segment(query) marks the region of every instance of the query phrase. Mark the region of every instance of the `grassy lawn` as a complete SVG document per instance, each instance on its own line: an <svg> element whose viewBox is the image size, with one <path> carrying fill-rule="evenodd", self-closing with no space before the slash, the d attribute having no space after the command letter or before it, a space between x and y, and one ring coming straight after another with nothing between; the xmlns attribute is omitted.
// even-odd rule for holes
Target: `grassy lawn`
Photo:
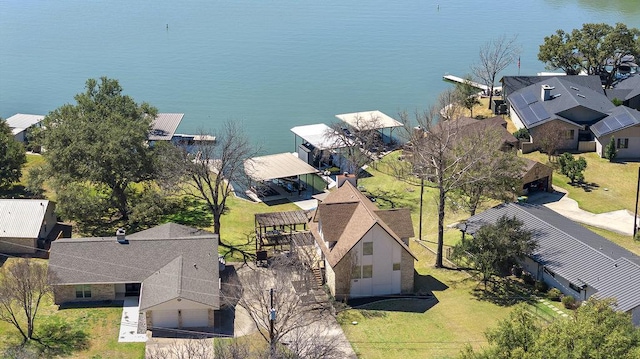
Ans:
<svg viewBox="0 0 640 359"><path fill-rule="evenodd" d="M569 184L569 179L558 171L554 172L553 185L560 187L568 191L569 197L577 201L582 209L595 213L601 213L623 209L634 211L638 169L640 163L634 162L611 162L601 158L595 153L584 153L577 155L584 157L588 164L584 174L586 185L580 186L573 186ZM523 156L543 163L548 164L548 159L546 155L539 152L534 152Z"/></svg>
<svg viewBox="0 0 640 359"><path fill-rule="evenodd" d="M121 305L110 307L73 308L59 310L57 305L53 304L52 298L48 296L40 306L38 315L35 322L36 330L45 323L62 320L68 323L73 327L83 331L89 336L89 346L87 350L77 351L68 357L72 358L118 358L125 359L144 358L145 343L118 343L119 330L122 312ZM5 322L0 321L0 353L7 347L21 342L21 336L13 326ZM15 259L8 259L6 264Z"/></svg>

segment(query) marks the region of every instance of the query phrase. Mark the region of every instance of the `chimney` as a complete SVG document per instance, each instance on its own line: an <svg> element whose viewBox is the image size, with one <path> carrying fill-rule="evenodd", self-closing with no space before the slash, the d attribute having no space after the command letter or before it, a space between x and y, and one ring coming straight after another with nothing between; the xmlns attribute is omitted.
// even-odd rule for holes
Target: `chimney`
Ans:
<svg viewBox="0 0 640 359"><path fill-rule="evenodd" d="M543 84L541 88L541 97L542 101L547 101L551 99L551 95L550 91L555 88L545 84Z"/></svg>
<svg viewBox="0 0 640 359"><path fill-rule="evenodd" d="M125 237L125 230L122 228L118 228L116 232L116 237L118 242L124 244L128 243L128 241Z"/></svg>
<svg viewBox="0 0 640 359"><path fill-rule="evenodd" d="M337 188L341 187L344 182L348 181L355 187L357 187L356 180L356 176L353 174L349 174L348 172L344 172L342 175L338 175L337 178Z"/></svg>

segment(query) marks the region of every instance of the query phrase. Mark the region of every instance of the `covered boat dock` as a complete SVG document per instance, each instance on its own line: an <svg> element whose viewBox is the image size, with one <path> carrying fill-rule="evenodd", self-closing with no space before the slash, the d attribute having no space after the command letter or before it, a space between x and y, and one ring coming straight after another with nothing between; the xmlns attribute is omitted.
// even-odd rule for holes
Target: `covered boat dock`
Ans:
<svg viewBox="0 0 640 359"><path fill-rule="evenodd" d="M377 110L373 111L369 111L341 114L336 115L336 117L345 123L350 127L357 131L370 131L374 130L379 131L383 144L393 144L395 141L392 133L394 128L405 126L402 123L383 113ZM387 136L383 131L388 128L390 133Z"/></svg>

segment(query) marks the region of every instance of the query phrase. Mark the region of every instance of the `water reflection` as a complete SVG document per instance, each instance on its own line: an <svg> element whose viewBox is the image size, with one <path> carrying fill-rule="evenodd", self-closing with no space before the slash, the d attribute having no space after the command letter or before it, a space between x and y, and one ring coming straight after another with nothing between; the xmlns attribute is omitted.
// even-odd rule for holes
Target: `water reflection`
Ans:
<svg viewBox="0 0 640 359"><path fill-rule="evenodd" d="M621 15L621 16L626 17L640 13L640 7L637 0L562 0L546 0L546 2L553 6L560 6L577 4L577 5L586 10L597 12L604 12ZM622 17L619 21L623 21Z"/></svg>

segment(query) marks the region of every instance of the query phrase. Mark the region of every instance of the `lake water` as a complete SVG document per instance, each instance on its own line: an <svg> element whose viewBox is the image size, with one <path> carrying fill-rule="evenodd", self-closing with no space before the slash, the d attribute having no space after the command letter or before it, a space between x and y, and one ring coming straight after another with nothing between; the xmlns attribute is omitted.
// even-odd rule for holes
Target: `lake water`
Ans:
<svg viewBox="0 0 640 359"><path fill-rule="evenodd" d="M72 102L75 94L83 91L86 79L107 76L119 80L125 92L140 102L149 102L163 112L184 112L185 117L178 131L184 133L213 129L226 120L242 121L251 138L268 153L294 150L292 126L335 121L334 114L378 109L394 117L401 110L422 109L430 105L441 91L450 85L440 79L446 73L462 76L468 73L470 64L477 60L479 48L483 43L503 35L517 35L522 48L520 73L524 75L544 71L544 65L537 60L538 45L558 28L568 30L579 27L585 22L621 22L640 28L640 8L635 0L538 0L516 1L497 0L327 1L282 0L278 1L176 1L158 0L62 1L0 0L0 117L5 118L17 113L45 114L63 104ZM519 71L515 63L501 75L515 75Z"/></svg>

